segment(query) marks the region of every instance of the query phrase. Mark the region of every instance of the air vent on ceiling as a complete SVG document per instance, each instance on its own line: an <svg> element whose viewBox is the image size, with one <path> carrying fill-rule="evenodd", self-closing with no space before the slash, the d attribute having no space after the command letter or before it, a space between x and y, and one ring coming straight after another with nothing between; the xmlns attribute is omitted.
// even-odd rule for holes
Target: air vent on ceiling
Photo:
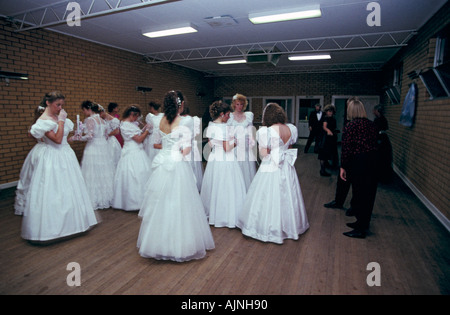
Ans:
<svg viewBox="0 0 450 315"><path fill-rule="evenodd" d="M221 15L223 16L210 17L204 18L204 21L212 27L215 28L220 28L234 26L238 24L237 22L232 16L228 15Z"/></svg>
<svg viewBox="0 0 450 315"><path fill-rule="evenodd" d="M275 67L280 59L281 54L277 53L280 50L276 47L268 49L254 50L250 50L246 52L247 65L253 68L258 68Z"/></svg>

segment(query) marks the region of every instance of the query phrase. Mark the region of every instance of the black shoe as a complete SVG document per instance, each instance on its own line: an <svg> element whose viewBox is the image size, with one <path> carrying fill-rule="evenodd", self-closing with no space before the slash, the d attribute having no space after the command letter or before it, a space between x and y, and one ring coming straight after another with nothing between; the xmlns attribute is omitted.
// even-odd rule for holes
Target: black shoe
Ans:
<svg viewBox="0 0 450 315"><path fill-rule="evenodd" d="M323 176L327 177L331 176L331 174L326 172L327 171L320 171L320 175Z"/></svg>
<svg viewBox="0 0 450 315"><path fill-rule="evenodd" d="M348 232L344 232L343 235L354 238L358 238L363 239L366 237L366 233L363 231L354 229L354 230Z"/></svg>
<svg viewBox="0 0 450 315"><path fill-rule="evenodd" d="M337 204L335 200L332 201L328 203L324 204L324 207L329 208L334 208L343 209L343 205L341 205Z"/></svg>
<svg viewBox="0 0 450 315"><path fill-rule="evenodd" d="M352 208L350 206L350 208L346 210L346 214L344 215L349 216L354 216L355 214Z"/></svg>

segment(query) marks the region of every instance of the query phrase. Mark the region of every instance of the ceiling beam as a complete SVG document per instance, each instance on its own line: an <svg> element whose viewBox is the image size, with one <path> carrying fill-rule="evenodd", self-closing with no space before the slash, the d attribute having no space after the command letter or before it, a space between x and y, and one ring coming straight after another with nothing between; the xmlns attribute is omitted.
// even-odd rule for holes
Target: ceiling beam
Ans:
<svg viewBox="0 0 450 315"><path fill-rule="evenodd" d="M340 64L318 65L288 66L281 67L279 66L273 68L259 69L248 69L244 72L240 71L236 71L236 69L230 69L218 71L205 71L207 77L241 76L254 75L270 75L289 74L312 73L327 73L350 72L357 72L380 71L385 64L382 62L364 62L362 63L344 63Z"/></svg>
<svg viewBox="0 0 450 315"><path fill-rule="evenodd" d="M80 20L119 13L121 12L134 10L166 2L180 1L178 0L127 0L125 5L122 0L79 0L77 1L61 1L50 5L27 11L25 11L8 16L8 19L14 24L17 32L40 28L55 26L67 23L68 15L75 9L67 7L70 2L80 5Z"/></svg>
<svg viewBox="0 0 450 315"><path fill-rule="evenodd" d="M276 52L278 54L309 53L356 50L380 48L399 48L407 45L407 43L417 32L414 30L405 30L403 31L387 32L328 37L304 39L267 42L244 44L188 49L158 52L145 54L144 58L147 63L157 63L176 62L200 60L210 59L233 58L238 58L247 57L250 51L252 56L261 55L265 55Z"/></svg>

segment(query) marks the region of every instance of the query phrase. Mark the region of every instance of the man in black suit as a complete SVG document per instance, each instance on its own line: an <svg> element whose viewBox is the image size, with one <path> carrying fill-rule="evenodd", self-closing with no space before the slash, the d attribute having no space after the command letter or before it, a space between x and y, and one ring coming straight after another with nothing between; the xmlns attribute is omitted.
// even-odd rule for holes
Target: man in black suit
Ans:
<svg viewBox="0 0 450 315"><path fill-rule="evenodd" d="M316 103L315 107L315 111L310 113L309 118L309 128L310 132L306 145L304 149L304 153L307 153L313 141L315 142L314 153L318 153L319 146L319 142L321 133L322 124L321 119L323 114L321 110L321 105Z"/></svg>

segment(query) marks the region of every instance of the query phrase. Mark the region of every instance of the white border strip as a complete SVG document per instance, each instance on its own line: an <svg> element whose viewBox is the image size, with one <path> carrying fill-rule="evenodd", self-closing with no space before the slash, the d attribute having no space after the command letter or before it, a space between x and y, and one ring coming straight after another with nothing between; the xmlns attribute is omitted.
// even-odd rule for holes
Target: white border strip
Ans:
<svg viewBox="0 0 450 315"><path fill-rule="evenodd" d="M450 220L423 195L412 183L397 167L396 165L393 165L393 168L396 173L411 190L428 209L443 225L450 233Z"/></svg>

